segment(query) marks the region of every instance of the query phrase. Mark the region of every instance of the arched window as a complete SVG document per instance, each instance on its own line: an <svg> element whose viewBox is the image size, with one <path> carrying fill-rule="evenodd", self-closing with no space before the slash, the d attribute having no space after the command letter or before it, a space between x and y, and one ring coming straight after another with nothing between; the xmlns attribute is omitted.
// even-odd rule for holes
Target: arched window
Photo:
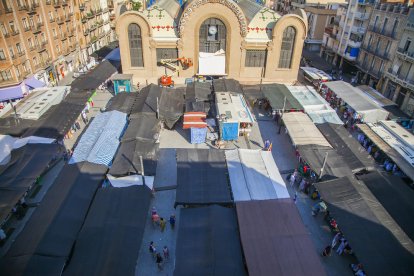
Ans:
<svg viewBox="0 0 414 276"><path fill-rule="evenodd" d="M199 37L199 51L202 52L215 53L221 49L226 51L226 27L223 22L219 19L215 18L209 18L203 22L200 28Z"/></svg>
<svg viewBox="0 0 414 276"><path fill-rule="evenodd" d="M296 34L296 30L293 27L289 26L284 30L283 34L279 63L279 68L291 68L292 59L294 48L294 43Z"/></svg>
<svg viewBox="0 0 414 276"><path fill-rule="evenodd" d="M142 67L144 66L143 62L142 43L141 29L138 24L133 23L128 26L128 36L129 40L130 54L131 66L134 67Z"/></svg>

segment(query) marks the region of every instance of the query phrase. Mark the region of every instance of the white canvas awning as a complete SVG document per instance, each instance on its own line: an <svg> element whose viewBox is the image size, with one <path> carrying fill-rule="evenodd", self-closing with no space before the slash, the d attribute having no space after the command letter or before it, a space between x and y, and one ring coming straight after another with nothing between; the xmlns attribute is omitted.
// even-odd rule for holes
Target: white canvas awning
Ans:
<svg viewBox="0 0 414 276"><path fill-rule="evenodd" d="M115 177L109 174L107 174L107 178L113 187L122 188L137 185L144 185L142 176L140 175L132 175L121 177ZM153 188L154 176L144 176L145 180L145 185L151 189L152 190Z"/></svg>
<svg viewBox="0 0 414 276"><path fill-rule="evenodd" d="M200 52L199 55L199 75L210 76L221 76L226 75L225 70L225 54L224 50L220 50L215 53L210 53Z"/></svg>

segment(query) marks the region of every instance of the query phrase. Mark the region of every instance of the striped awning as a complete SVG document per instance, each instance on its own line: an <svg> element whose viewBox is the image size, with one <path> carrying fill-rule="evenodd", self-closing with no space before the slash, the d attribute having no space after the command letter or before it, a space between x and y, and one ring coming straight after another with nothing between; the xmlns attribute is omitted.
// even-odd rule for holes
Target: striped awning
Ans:
<svg viewBox="0 0 414 276"><path fill-rule="evenodd" d="M183 129L196 128L203 128L207 127L206 118L206 113L202 112L188 112L184 114L184 118Z"/></svg>

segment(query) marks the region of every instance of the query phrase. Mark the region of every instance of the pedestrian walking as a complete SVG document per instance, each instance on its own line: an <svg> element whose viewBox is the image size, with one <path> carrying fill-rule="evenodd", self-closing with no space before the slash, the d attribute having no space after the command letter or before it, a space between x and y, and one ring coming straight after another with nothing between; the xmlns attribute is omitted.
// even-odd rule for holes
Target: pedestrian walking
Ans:
<svg viewBox="0 0 414 276"><path fill-rule="evenodd" d="M160 224L161 233L162 231L163 233L166 227L166 222L161 216L159 224Z"/></svg>
<svg viewBox="0 0 414 276"><path fill-rule="evenodd" d="M262 149L267 150L269 149L267 148L269 148L271 143L270 140L266 139L268 140L265 140L264 144L264 148Z"/></svg>
<svg viewBox="0 0 414 276"><path fill-rule="evenodd" d="M156 256L156 262L159 270L162 271L163 269L162 265L163 259L160 254L161 253L157 253Z"/></svg>
<svg viewBox="0 0 414 276"><path fill-rule="evenodd" d="M156 252L157 250L156 249L153 241L151 241L149 247L149 251L153 256L154 257L155 257L157 252Z"/></svg>
<svg viewBox="0 0 414 276"><path fill-rule="evenodd" d="M151 215L157 214L157 210L155 206L153 206L151 210Z"/></svg>
<svg viewBox="0 0 414 276"><path fill-rule="evenodd" d="M164 245L163 251L163 255L165 260L168 260L169 258L169 250L166 245L165 247Z"/></svg>
<svg viewBox="0 0 414 276"><path fill-rule="evenodd" d="M291 174L290 179L289 181L291 186L293 186L295 182L296 178L295 179L295 174L293 174L295 173Z"/></svg>
<svg viewBox="0 0 414 276"><path fill-rule="evenodd" d="M346 246L348 245L348 241L344 238L341 238L340 242L341 240L341 242L336 252L340 255L342 255Z"/></svg>
<svg viewBox="0 0 414 276"><path fill-rule="evenodd" d="M332 249L336 248L335 247L338 243L342 237L342 236L341 232L338 232L334 237L331 244Z"/></svg>
<svg viewBox="0 0 414 276"><path fill-rule="evenodd" d="M330 256L331 254L332 248L330 245L326 247L325 248L322 253L322 256L327 257L325 256Z"/></svg>
<svg viewBox="0 0 414 276"><path fill-rule="evenodd" d="M175 228L176 218L174 214L172 214L169 219L169 222L172 230L173 229Z"/></svg>
<svg viewBox="0 0 414 276"><path fill-rule="evenodd" d="M154 227L158 225L160 222L160 218L158 214L156 213L152 215L152 222Z"/></svg>

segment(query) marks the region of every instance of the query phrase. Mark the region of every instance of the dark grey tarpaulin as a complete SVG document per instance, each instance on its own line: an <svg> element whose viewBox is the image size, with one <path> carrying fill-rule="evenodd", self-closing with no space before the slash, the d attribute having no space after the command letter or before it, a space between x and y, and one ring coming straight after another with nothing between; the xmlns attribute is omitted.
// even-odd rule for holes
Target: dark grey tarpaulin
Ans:
<svg viewBox="0 0 414 276"><path fill-rule="evenodd" d="M57 144L28 144L11 152L11 159L6 165L0 166L0 223L4 220L27 190L35 183L37 178L43 174L48 168L52 161L60 157L63 151L63 147Z"/></svg>
<svg viewBox="0 0 414 276"><path fill-rule="evenodd" d="M398 105L389 105L387 106L383 106L382 108L389 112L389 118L392 119L409 119L410 117L399 108Z"/></svg>
<svg viewBox="0 0 414 276"><path fill-rule="evenodd" d="M209 149L177 149L177 188L175 205L190 204L190 205L205 204L228 204L232 203L226 165L224 152L219 150Z"/></svg>
<svg viewBox="0 0 414 276"><path fill-rule="evenodd" d="M140 246L141 246L147 216L151 198L151 192L149 188L145 186L132 186L124 188L117 188L109 187L99 189L94 199L87 217L76 241L72 257L63 274L66 275L134 275Z"/></svg>
<svg viewBox="0 0 414 276"><path fill-rule="evenodd" d="M344 126L335 124L327 123L316 125L317 127L340 156L342 156L349 167L354 171L359 171L363 169L373 170L375 166L374 160L352 135L346 130Z"/></svg>
<svg viewBox="0 0 414 276"><path fill-rule="evenodd" d="M400 177L390 175L386 173L381 173L376 171L366 174L358 175L357 178L364 182L364 183L383 206L409 237L414 241L414 223L413 219L414 209L414 191L403 182Z"/></svg>
<svg viewBox="0 0 414 276"><path fill-rule="evenodd" d="M55 257L36 255L24 255L20 256L12 257L6 259L7 264L3 264L3 260L0 260L1 266L1 275L10 275L17 276L24 275L28 276L35 275L61 275L63 269L67 258L61 257Z"/></svg>
<svg viewBox="0 0 414 276"><path fill-rule="evenodd" d="M154 175L156 171L158 150L159 146L155 141L151 140L136 139L136 140L121 142L120 146L116 155L112 166L110 169L109 174L117 177L132 174L142 174L141 170L140 155L143 158L144 172L146 176Z"/></svg>
<svg viewBox="0 0 414 276"><path fill-rule="evenodd" d="M93 90L97 89L100 85L108 79L115 73L117 72L120 67L120 63L105 60L100 63L91 71L84 75L82 75L74 80L71 84L71 93L86 90Z"/></svg>
<svg viewBox="0 0 414 276"><path fill-rule="evenodd" d="M149 90L146 98L145 103L141 111L144 112L152 112L156 113L157 111L157 99L160 101L162 88L161 89L158 85L152 84L151 83L148 87Z"/></svg>
<svg viewBox="0 0 414 276"><path fill-rule="evenodd" d="M195 82L187 85L185 93L185 108L186 112L204 112L209 113L211 105L210 102L212 98L210 83L203 83Z"/></svg>
<svg viewBox="0 0 414 276"><path fill-rule="evenodd" d="M305 227L295 204L291 199L279 199L275 200L251 201L240 202L236 203L237 214L240 231L240 235L249 275L319 275L324 275L326 274L321 264L315 248L310 238L308 231Z"/></svg>
<svg viewBox="0 0 414 276"><path fill-rule="evenodd" d="M208 82L195 82L192 84L194 87L194 92L195 100L198 101L208 101L212 100L213 96L212 97L211 84Z"/></svg>
<svg viewBox="0 0 414 276"><path fill-rule="evenodd" d="M15 136L19 137L23 135L36 121L34 120L26 119L22 119L16 120L13 116L15 115L13 115L9 117L0 118L0 134L7 135Z"/></svg>
<svg viewBox="0 0 414 276"><path fill-rule="evenodd" d="M101 60L107 56L111 51L120 46L118 41L115 41L108 44L109 45L104 46L101 48L92 53L90 56L95 58L99 60Z"/></svg>
<svg viewBox="0 0 414 276"><path fill-rule="evenodd" d="M156 117L156 113L137 113L130 121L126 131L122 138L122 142L127 141L138 139L156 141L160 131L160 121Z"/></svg>
<svg viewBox="0 0 414 276"><path fill-rule="evenodd" d="M143 111L147 97L149 94L150 90L150 86L147 86L140 90L140 91L134 101L131 108L130 113L130 118L132 118L137 114ZM153 112L152 110L148 112Z"/></svg>
<svg viewBox="0 0 414 276"><path fill-rule="evenodd" d="M183 114L184 104L184 95L185 91L184 88L180 88L174 89L162 88L161 98L159 101L159 114L160 118L165 124L167 128L172 129L177 121L178 121Z"/></svg>
<svg viewBox="0 0 414 276"><path fill-rule="evenodd" d="M223 79L217 79L213 81L214 92L229 92L242 93L242 88L240 84L237 80L231 79L227 79L221 78Z"/></svg>
<svg viewBox="0 0 414 276"><path fill-rule="evenodd" d="M159 149L159 155L154 182L154 188L156 191L174 189L177 187L177 170L176 149Z"/></svg>
<svg viewBox="0 0 414 276"><path fill-rule="evenodd" d="M282 110L284 106L284 99L286 98L285 110L289 111L290 110L304 110L303 106L299 102L292 94L285 85L281 84L266 84L262 86L262 90L264 95L268 100L273 110Z"/></svg>
<svg viewBox="0 0 414 276"><path fill-rule="evenodd" d="M180 209L179 233L177 239L175 266L174 275L178 276L185 275L235 275L239 276L246 275L242 257L242 253L237 225L236 211L232 208L227 208L214 205L213 206L194 208L186 208Z"/></svg>
<svg viewBox="0 0 414 276"><path fill-rule="evenodd" d="M56 256L67 259L88 211L90 204L97 189L103 180L108 167L91 163L83 162L71 165L65 165L61 172L48 192L12 245L10 249L0 263L0 271L6 268L10 271L16 271L34 272L29 275L48 275L40 273L44 271L51 271L51 273L56 270ZM39 256L50 257L50 263L45 262L39 263L33 262L31 258L27 258L27 263L15 262L18 267L11 267L8 260L25 255L31 255L34 259Z"/></svg>
<svg viewBox="0 0 414 276"><path fill-rule="evenodd" d="M57 139L62 139L67 133L80 115L82 111L85 107L86 99L83 104L79 104L69 103L64 101L54 107L46 117L40 119L30 128L23 134L23 137L36 136Z"/></svg>
<svg viewBox="0 0 414 276"><path fill-rule="evenodd" d="M322 179L326 180L345 176L352 175L352 171L348 166L344 158L337 153L334 149L327 147L316 145L298 145L297 149L300 155L315 173L319 175L327 152L328 156L324 170Z"/></svg>
<svg viewBox="0 0 414 276"><path fill-rule="evenodd" d="M315 184L323 199L328 205L328 209L337 222L339 227L349 242L357 258L362 264L367 275L414 275L414 255L409 252L383 224L377 217L372 208L376 208L381 203L370 200L366 201L362 195L356 189L357 185L362 185L353 178L346 177L325 182L315 183Z"/></svg>

